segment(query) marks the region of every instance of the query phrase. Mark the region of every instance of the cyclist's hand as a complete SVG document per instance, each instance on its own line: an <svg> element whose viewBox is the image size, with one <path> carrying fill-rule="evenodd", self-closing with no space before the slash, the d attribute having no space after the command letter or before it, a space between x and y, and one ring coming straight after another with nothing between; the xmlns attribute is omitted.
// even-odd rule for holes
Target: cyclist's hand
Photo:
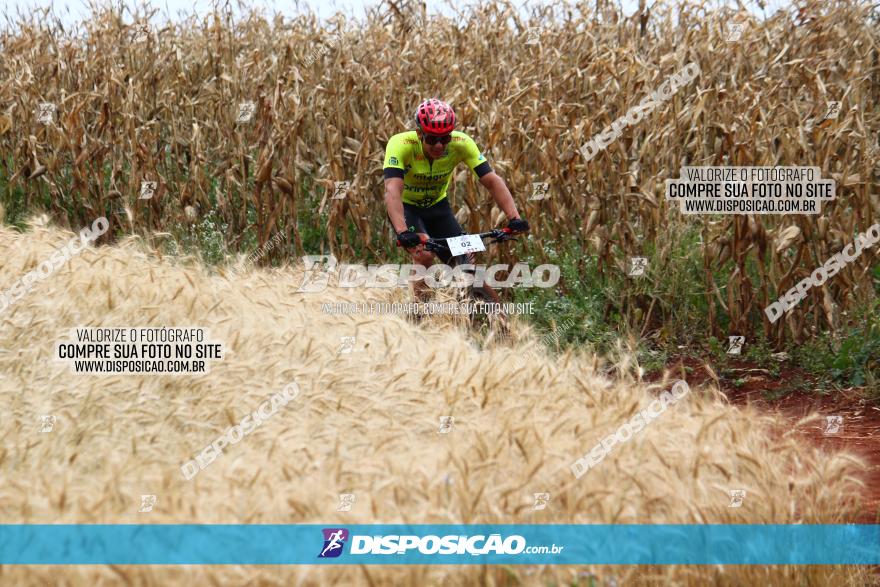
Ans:
<svg viewBox="0 0 880 587"><path fill-rule="evenodd" d="M508 227L512 232L514 234L524 233L529 231L530 229L529 223L524 219L520 218L513 218L508 223Z"/></svg>
<svg viewBox="0 0 880 587"><path fill-rule="evenodd" d="M402 246L408 249L422 244L420 236L415 232L410 230L406 230L401 232L397 234L397 242Z"/></svg>

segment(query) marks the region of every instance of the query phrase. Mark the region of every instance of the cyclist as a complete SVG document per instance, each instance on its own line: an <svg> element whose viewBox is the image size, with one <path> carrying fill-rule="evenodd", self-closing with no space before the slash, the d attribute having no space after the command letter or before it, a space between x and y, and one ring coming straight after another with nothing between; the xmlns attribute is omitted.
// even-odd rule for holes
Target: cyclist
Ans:
<svg viewBox="0 0 880 587"><path fill-rule="evenodd" d="M384 161L385 203L398 242L408 250L414 262L428 268L434 261L434 253L424 250L423 242L427 237L446 238L464 234L448 202L447 191L452 173L459 162L464 161L474 172L508 219L508 228L515 234L529 231L529 223L520 217L512 196L503 179L494 172L472 138L466 134L455 130L456 115L450 105L436 98L430 98L420 103L415 114L416 130L395 134L388 140ZM422 278L414 283L415 296L424 301L426 287ZM447 251L439 255L444 264L449 262L450 255Z"/></svg>

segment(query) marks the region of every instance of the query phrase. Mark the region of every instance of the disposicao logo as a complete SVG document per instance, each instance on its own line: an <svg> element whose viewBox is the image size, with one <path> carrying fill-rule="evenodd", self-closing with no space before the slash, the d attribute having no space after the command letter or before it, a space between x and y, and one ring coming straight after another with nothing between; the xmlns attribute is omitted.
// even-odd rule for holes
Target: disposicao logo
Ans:
<svg viewBox="0 0 880 587"><path fill-rule="evenodd" d="M345 542L349 539L349 530L342 528L330 528L322 530L324 538L323 549L317 558L335 558L340 556L343 551Z"/></svg>
<svg viewBox="0 0 880 587"><path fill-rule="evenodd" d="M502 555L537 554L557 555L563 551L564 546L551 545L527 546L525 537L518 535L510 535L503 538L501 534L479 535L428 535L424 536L412 535L350 535L348 530L343 528L327 528L322 530L324 539L323 547L317 558L337 558L343 553L346 543L350 542L349 555L465 555L478 556L495 554Z"/></svg>

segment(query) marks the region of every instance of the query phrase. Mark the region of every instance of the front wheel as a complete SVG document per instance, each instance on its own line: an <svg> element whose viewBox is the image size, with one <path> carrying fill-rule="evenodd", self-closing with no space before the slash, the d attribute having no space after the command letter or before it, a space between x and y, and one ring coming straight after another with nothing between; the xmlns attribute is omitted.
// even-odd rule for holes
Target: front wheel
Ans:
<svg viewBox="0 0 880 587"><path fill-rule="evenodd" d="M472 328L485 334L492 332L498 337L505 338L509 335L509 322L508 317L502 308L502 301L493 288L485 284L480 286L470 286L468 292L468 296L476 306L470 316L470 320Z"/></svg>

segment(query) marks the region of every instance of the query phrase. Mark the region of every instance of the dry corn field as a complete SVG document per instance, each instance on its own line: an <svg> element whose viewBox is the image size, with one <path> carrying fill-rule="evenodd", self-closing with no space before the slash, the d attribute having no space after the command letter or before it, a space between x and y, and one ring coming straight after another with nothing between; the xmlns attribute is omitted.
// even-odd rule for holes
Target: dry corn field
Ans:
<svg viewBox="0 0 880 587"><path fill-rule="evenodd" d="M708 334L750 334L763 325L771 340L801 342L817 330L837 329L844 312L871 296L869 269L876 250L843 269L831 285L812 292L796 315L771 325L761 310L873 223L880 214L878 130L880 126L880 30L877 13L865 2L798 2L793 9L762 22L750 14L684 3L678 13L660 3L626 18L602 1L540 8L528 23L508 3L495 2L457 20L426 16L414 5L376 7L363 24L339 18L323 27L315 18L234 20L228 10L161 27L146 24L156 9L139 8L134 17L104 10L74 31L39 13L3 32L0 66L0 138L8 203L15 189L26 207L38 206L78 227L105 213L115 235L165 231L199 222L210 212L222 220L225 242L234 249L249 232L260 246L280 230L292 245L265 258L264 263L305 253L303 233L319 231L322 249L343 258L385 252L390 233L382 201L382 152L390 135L412 127L411 114L421 97L438 94L454 106L460 121L507 183L533 229L529 247L540 258L548 247L572 242L605 271L621 271L628 257L648 252L657 275L667 271L685 226L698 229ZM664 180L678 177L681 165L810 165L837 182L837 201L825 203L821 215L683 216L664 198ZM701 75L588 163L576 150L689 61L699 64ZM466 230L495 226L502 216L466 168L461 168L451 187L450 199ZM627 296L626 319L633 327L654 330L675 313L676 293ZM527 199L536 180L550 183L549 198L537 201ZM727 42L725 26L734 21L745 25L740 41ZM348 198L331 200L334 181L351 181ZM40 102L57 105L51 124L39 123ZM157 182L153 199L137 199L143 181ZM239 104L254 102L253 119L239 123ZM829 101L841 101L838 117L821 121ZM539 44L526 44L528 26L539 26Z"/></svg>
<svg viewBox="0 0 880 587"><path fill-rule="evenodd" d="M702 262L700 297L709 308L701 336L764 333L778 346L842 328L847 313L875 299L871 276L879 247L867 250L773 325L762 310L880 218L880 14L867 2L798 1L788 13L769 18L697 4L643 6L628 18L604 0L539 7L529 21L510 3L494 1L456 19L426 15L418 3L402 1L371 8L365 21L234 17L228 6L186 21L157 25L153 7L98 9L76 30L41 12L7 23L0 36L0 293L8 289L98 216L109 219L109 231L0 314L0 413L6 417L0 454L0 523L455 524L838 524L864 515L865 462L851 453L821 450L797 436L820 416L794 424L748 406L736 409L716 386L702 385L583 477L575 479L569 466L682 375L666 371L658 383L646 383L636 359L621 348L613 364L583 348L551 354L519 317L510 340L483 344L457 320L324 314L322 303L407 301L407 290L330 288L319 296L301 293L303 254L330 253L345 261L407 262L394 246L383 199L382 159L388 137L413 127L412 112L422 97L436 95L452 104L460 123L508 185L532 233L513 247L488 252L484 262L553 263L551 251L568 247L609 275L624 272L630 256L650 256L650 271L640 285L625 290L621 320L634 332L656 333L675 316L681 293L657 285L677 271L687 233L700 235L693 252ZM862 566L262 566L0 566L0 585L591 585L864 585L877 580ZM837 200L823 203L821 215L683 215L664 197L665 185L684 166L814 166L837 183ZM55 343L82 327L205 327L227 352L205 375L73 375L54 357ZM298 398L191 480L182 479L180 465L292 379L302 388ZM689 62L699 63L700 75L588 162L577 150ZM451 207L468 233L499 226L506 218L464 165L450 184ZM221 227L219 249L230 263L215 266L189 255L168 255L164 244L208 222ZM552 508L533 511L534 493L551 492ZM257 248L268 250L250 267L234 256ZM338 514L338 495L355 493L357 507ZM549 183L548 198L530 201L534 181ZM728 507L734 487L748 492L743 508ZM152 513L138 513L142 494L159 498ZM58 416L51 434L39 432L42 414ZM453 433L437 434L438 419L455 416ZM730 22L744 24L741 40L726 40ZM830 101L840 101L838 118L821 120ZM352 353L339 354L340 337L355 337ZM351 182L345 199L331 198L339 181ZM155 182L155 195L140 199L143 182ZM540 25L537 43L527 43L528 28ZM39 120L45 103L55 104L48 122ZM250 102L254 114L241 120L241 104ZM562 298L574 288L563 279L557 291Z"/></svg>
<svg viewBox="0 0 880 587"><path fill-rule="evenodd" d="M4 523L321 523L338 518L350 523L840 523L856 513L862 463L850 455L823 453L796 440L794 428L779 434L779 422L757 412L732 408L711 388L698 389L582 478L575 480L568 465L672 382L670 378L651 388L628 379L606 380L596 357L572 351L555 360L541 352L513 372L503 369L535 343L526 337L514 344L476 350L463 330L443 324L420 329L397 316L336 316L323 314L313 296L296 293L303 273L296 269L255 270L238 277L213 275L192 261L160 259L139 239L131 236L115 246L88 249L6 311L0 331L0 410L5 416L0 517ZM7 567L0 571L0 584L39 585L63 579L67 585L290 584L459 585L569 584L585 572L627 584L743 585L864 584L865 572L852 567L509 567L404 567L65 567ZM70 375L65 365L53 361L55 343L77 326L184 326L198 323L226 345L226 356L205 375ZM190 481L182 479L180 465L270 394L295 379L302 391L295 401ZM1 286L8 287L10 276L25 273L71 236L37 223L26 235L3 227L0 234ZM532 512L533 493L551 491L553 508ZM356 507L342 515L336 511L339 493L356 494ZM745 507L729 509L730 487L747 490ZM39 432L40 414L55 414L58 422L49 434ZM141 494L157 495L155 511L138 514ZM331 289L323 298L339 302L357 298L350 290ZM453 415L455 428L446 436L436 433L439 417ZM338 354L341 336L357 337L351 354Z"/></svg>

